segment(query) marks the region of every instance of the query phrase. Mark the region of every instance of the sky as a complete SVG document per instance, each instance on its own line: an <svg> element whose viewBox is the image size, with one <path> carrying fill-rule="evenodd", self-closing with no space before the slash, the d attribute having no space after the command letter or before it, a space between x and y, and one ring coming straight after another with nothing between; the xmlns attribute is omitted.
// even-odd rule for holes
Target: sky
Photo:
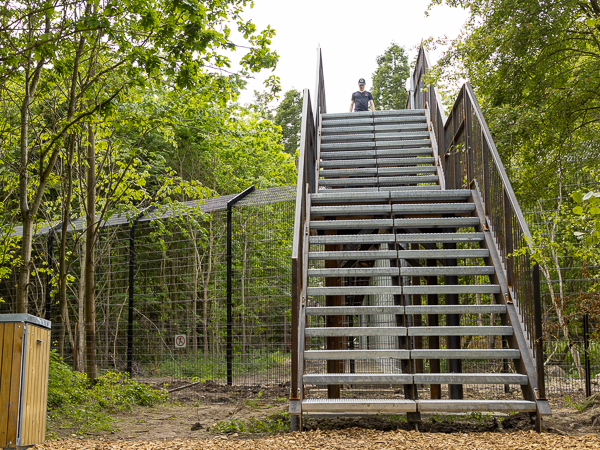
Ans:
<svg viewBox="0 0 600 450"><path fill-rule="evenodd" d="M254 90L264 90L262 82L273 73L281 78L282 93L293 88L314 90L316 70L316 49L320 45L322 50L327 109L329 113L344 112L349 109L351 94L358 89L358 78L365 78L369 90L372 76L377 66L376 57L385 51L393 41L407 49L410 62L417 54L416 48L423 39L445 35L452 38L457 36L467 17L467 11L441 6L434 7L429 16L424 15L430 0L295 0L255 0L255 7L246 11L243 17L252 20L260 31L269 25L277 31L271 46L281 56L275 72L263 71L250 81L240 99L241 103L252 103ZM432 60L436 61L440 50L431 53Z"/></svg>

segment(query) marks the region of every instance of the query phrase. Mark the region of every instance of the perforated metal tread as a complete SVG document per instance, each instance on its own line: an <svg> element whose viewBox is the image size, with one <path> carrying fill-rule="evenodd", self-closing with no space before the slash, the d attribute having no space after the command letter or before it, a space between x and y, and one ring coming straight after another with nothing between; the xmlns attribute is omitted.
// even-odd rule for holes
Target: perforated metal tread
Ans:
<svg viewBox="0 0 600 450"><path fill-rule="evenodd" d="M396 413L417 412L417 405L414 400L396 399L306 399L302 401L302 412L310 413L323 412L337 412L341 413L352 412L357 412L370 414L385 413Z"/></svg>

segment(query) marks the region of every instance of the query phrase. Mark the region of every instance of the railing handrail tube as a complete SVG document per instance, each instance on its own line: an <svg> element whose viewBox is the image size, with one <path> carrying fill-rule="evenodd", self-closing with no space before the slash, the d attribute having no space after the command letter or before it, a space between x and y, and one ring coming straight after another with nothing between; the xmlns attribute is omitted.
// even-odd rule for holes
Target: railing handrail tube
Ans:
<svg viewBox="0 0 600 450"><path fill-rule="evenodd" d="M513 189L490 132L470 82L465 82L466 90L469 97L474 108L474 113L476 114L482 128L483 134L488 144L490 153L501 178L503 187L506 191L511 207L516 216L520 226L526 238L529 247L532 248L532 237L519 204L514 193Z"/></svg>

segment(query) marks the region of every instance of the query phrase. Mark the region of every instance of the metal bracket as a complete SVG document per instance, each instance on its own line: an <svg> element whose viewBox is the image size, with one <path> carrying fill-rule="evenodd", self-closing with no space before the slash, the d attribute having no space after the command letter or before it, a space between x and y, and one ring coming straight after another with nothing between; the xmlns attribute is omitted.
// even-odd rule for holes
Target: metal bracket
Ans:
<svg viewBox="0 0 600 450"><path fill-rule="evenodd" d="M299 400L290 400L289 403L289 413L292 414L302 414L302 402Z"/></svg>

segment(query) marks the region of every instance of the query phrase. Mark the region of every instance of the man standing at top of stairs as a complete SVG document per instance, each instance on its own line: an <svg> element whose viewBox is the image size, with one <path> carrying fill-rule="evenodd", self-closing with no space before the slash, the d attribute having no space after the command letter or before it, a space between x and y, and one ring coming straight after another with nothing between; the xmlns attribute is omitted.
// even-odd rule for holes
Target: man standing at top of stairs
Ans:
<svg viewBox="0 0 600 450"><path fill-rule="evenodd" d="M365 90L365 78L360 78L358 83L359 85L359 91L354 92L351 99L350 112L354 112L367 111L375 111L374 103L372 94L368 91Z"/></svg>

